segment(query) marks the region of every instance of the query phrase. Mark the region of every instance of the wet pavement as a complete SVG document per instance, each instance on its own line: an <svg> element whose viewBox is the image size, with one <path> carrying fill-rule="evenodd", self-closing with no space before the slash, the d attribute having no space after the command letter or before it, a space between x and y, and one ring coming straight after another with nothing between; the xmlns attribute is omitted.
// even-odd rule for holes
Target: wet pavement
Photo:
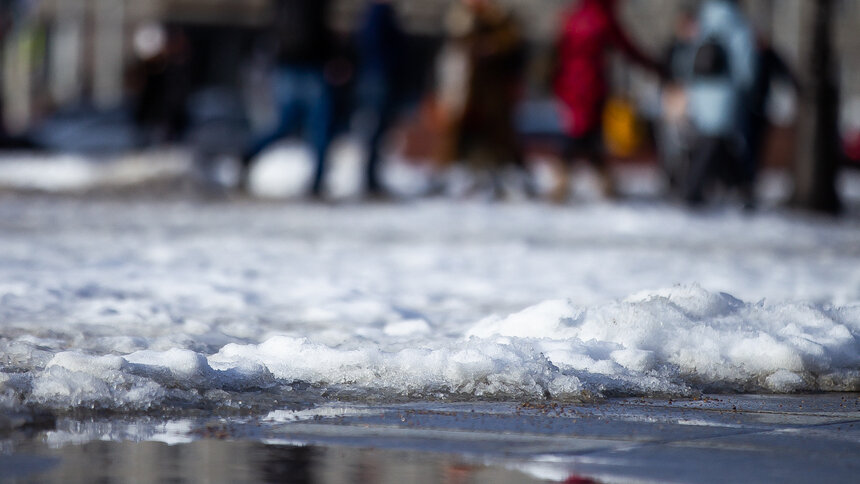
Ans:
<svg viewBox="0 0 860 484"><path fill-rule="evenodd" d="M4 433L0 456L2 482L163 482L297 482L320 483L377 482L564 482L572 476L596 482L855 482L860 472L860 394L826 394L781 396L771 395L710 396L691 400L647 399L619 399L580 404L532 403L435 403L379 405L340 403L299 410L276 411L262 416L160 420L156 418L124 419L59 419L53 429L21 429Z"/></svg>

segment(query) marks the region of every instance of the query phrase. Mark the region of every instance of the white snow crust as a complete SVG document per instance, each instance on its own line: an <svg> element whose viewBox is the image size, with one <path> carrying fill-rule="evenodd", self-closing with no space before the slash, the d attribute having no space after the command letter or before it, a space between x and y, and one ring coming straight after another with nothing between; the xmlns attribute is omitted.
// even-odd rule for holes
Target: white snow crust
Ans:
<svg viewBox="0 0 860 484"><path fill-rule="evenodd" d="M751 392L860 391L860 222L821 220L768 210L752 216L727 209L695 214L660 203L633 202L555 207L525 202L499 204L437 200L390 205L328 206L278 202L201 203L189 200L117 199L88 200L67 197L5 196L0 209L0 406L15 409L32 406L57 410L104 409L124 412L227 407L277 410L280 402L313 394L320 398L393 400L576 399L594 395L691 395L704 391Z"/></svg>

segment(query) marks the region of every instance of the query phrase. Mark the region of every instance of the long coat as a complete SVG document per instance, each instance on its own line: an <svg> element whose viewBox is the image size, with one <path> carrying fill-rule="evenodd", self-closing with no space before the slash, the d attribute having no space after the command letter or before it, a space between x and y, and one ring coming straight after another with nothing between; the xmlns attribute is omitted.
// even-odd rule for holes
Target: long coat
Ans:
<svg viewBox="0 0 860 484"><path fill-rule="evenodd" d="M449 127L445 144L447 148L442 157L449 160L469 158L480 152L478 163L497 164L520 161L514 118L514 113L522 86L524 43L518 23L508 11L494 6L474 10L461 8L454 11L449 21L450 39L440 64L441 99L449 119Z"/></svg>

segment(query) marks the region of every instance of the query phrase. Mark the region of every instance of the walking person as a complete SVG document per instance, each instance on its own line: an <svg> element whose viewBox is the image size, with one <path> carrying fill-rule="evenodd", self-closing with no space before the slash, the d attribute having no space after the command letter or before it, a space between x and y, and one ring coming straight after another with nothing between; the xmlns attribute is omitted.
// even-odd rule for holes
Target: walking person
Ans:
<svg viewBox="0 0 860 484"><path fill-rule="evenodd" d="M275 13L272 33L277 45L275 56L276 66L273 75L274 95L278 111L278 121L270 131L255 141L243 156L241 182L242 188L247 190L248 178L252 162L256 156L273 143L298 130L302 130L314 153L315 169L311 186L311 195L316 198L322 196L327 151L331 142L334 112L332 87L326 77L326 65L332 59L334 39L328 26L329 0L274 0Z"/></svg>
<svg viewBox="0 0 860 484"><path fill-rule="evenodd" d="M749 105L756 77L758 59L754 33L737 0L706 0L700 13L697 46L693 67L693 77L690 83L688 112L697 136L685 190L685 198L690 205L697 205L705 202L705 189L710 182L720 179L739 188L745 205L750 207L754 206L752 150L747 138L751 121Z"/></svg>
<svg viewBox="0 0 860 484"><path fill-rule="evenodd" d="M603 142L602 117L609 94L607 55L610 49L614 48L636 63L653 71L660 72L659 64L637 48L624 31L618 19L616 0L579 0L564 14L563 27L557 43L554 87L557 96L567 109L565 161L581 156L587 158L601 174L604 194L611 197L615 195L614 182L610 173ZM567 197L567 175L563 174L562 182L551 196L558 202Z"/></svg>
<svg viewBox="0 0 860 484"><path fill-rule="evenodd" d="M758 58L754 83L751 91L749 115L750 119L745 136L745 140L750 153L748 159L751 164L746 170L752 184L756 182L758 174L764 161L765 151L770 125L767 112L768 103L771 99L772 89L775 82L781 82L791 86L795 94L799 95L803 91L800 82L784 59L767 39L759 36L758 43Z"/></svg>
<svg viewBox="0 0 860 484"><path fill-rule="evenodd" d="M465 162L478 177L488 177L492 196L497 197L503 196L502 171L511 166L523 171L524 163L515 126L514 113L522 90L523 76L524 42L520 26L513 13L491 0L462 0L450 14L448 19L449 41L440 61L440 95L448 123L446 138L441 156L445 162L460 160ZM484 188L478 182L473 189Z"/></svg>
<svg viewBox="0 0 860 484"><path fill-rule="evenodd" d="M385 135L396 119L398 104L402 89L404 55L406 37L398 23L396 11L390 0L370 0L358 33L357 43L360 62L356 101L358 107L355 119L355 129L361 138L367 153L365 188L367 196L371 198L384 198L388 196L380 177L380 164L382 143Z"/></svg>
<svg viewBox="0 0 860 484"><path fill-rule="evenodd" d="M133 72L141 87L134 106L134 119L145 146L176 142L182 139L188 127L188 102L191 92L192 68L191 64L192 50L190 43L184 31L177 27L168 28L158 25L150 25L143 28L153 29L164 38L156 50L147 53L141 52L139 62Z"/></svg>
<svg viewBox="0 0 860 484"><path fill-rule="evenodd" d="M697 20L698 11L690 4L684 4L676 20L674 35L665 53L663 68L667 76L663 82L661 96L661 113L657 128L657 137L659 156L663 170L667 179L670 194L680 196L680 191L688 168L691 145L691 131L687 112L688 86L692 77L698 25Z"/></svg>

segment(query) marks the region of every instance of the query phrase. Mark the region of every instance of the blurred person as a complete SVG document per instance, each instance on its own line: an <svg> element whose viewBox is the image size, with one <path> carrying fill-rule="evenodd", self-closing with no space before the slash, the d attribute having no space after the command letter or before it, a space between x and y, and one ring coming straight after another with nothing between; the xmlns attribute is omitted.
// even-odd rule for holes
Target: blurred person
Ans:
<svg viewBox="0 0 860 484"><path fill-rule="evenodd" d="M685 86L689 84L692 75L697 31L697 9L690 3L683 5L676 21L672 40L667 48L663 63L663 69L666 76L662 91L662 111L658 126L657 140L661 164L669 183L670 192L676 192L679 188L688 164L690 137L689 123L686 115L687 93Z"/></svg>
<svg viewBox="0 0 860 484"><path fill-rule="evenodd" d="M494 197L501 196L503 188L500 177L504 168L513 166L523 170L523 160L515 127L514 112L522 90L523 77L522 73L525 45L520 26L512 12L491 0L460 0L448 15L447 24L449 39L440 59L439 68L440 97L447 126L441 157L445 164L461 159L478 175L488 175Z"/></svg>
<svg viewBox="0 0 860 484"><path fill-rule="evenodd" d="M603 190L606 196L614 196L615 190L606 157L602 128L602 118L609 94L609 83L607 77L607 52L613 47L641 66L659 72L661 71L659 64L641 51L635 46L621 27L617 12L617 0L579 0L564 14L562 30L556 46L556 61L554 79L555 92L567 109L566 130L567 141L563 156L566 163L579 156L585 157L598 169L603 181ZM562 182L553 192L551 197L561 202L568 194L568 178L566 172L562 177Z"/></svg>
<svg viewBox="0 0 860 484"><path fill-rule="evenodd" d="M387 193L380 179L380 169L381 147L384 136L395 120L398 102L402 89L401 83L404 58L404 43L406 38L398 23L396 10L389 0L370 0L358 33L357 43L360 62L357 90L357 112L355 128L365 146L367 154L365 189L368 196L372 198L386 197Z"/></svg>
<svg viewBox="0 0 860 484"><path fill-rule="evenodd" d="M255 141L242 157L240 189L247 190L251 165L254 158L271 145L301 128L313 149L316 165L311 188L312 197L322 196L326 157L331 143L334 111L332 86L327 77L327 71L333 55L334 37L328 26L329 0L274 0L273 34L276 44L275 60L276 66L273 74L274 96L278 110L278 121L270 131Z"/></svg>
<svg viewBox="0 0 860 484"><path fill-rule="evenodd" d="M769 121L767 111L768 102L771 98L772 89L775 82L781 82L789 84L797 95L802 91L800 82L786 62L769 41L763 37L759 37L757 44L758 50L758 56L754 82L751 92L750 100L749 121L745 135L745 141L748 147L749 153L748 162L752 164L746 169L747 176L751 178L749 183L754 184L757 179L757 175L764 161L764 151L769 129Z"/></svg>
<svg viewBox="0 0 860 484"><path fill-rule="evenodd" d="M143 144L148 145L179 141L188 124L187 103L190 93L191 74L190 70L191 48L185 33L178 27L166 27L159 24L148 24L142 26L135 31L134 44L139 61L132 75L140 84L134 111L134 117L143 137Z"/></svg>
<svg viewBox="0 0 860 484"><path fill-rule="evenodd" d="M5 48L8 39L14 27L13 6L9 1L0 1L0 47ZM6 107L5 92L0 89L0 149L8 149L13 145L12 138L7 130L5 118ZM5 79L5 67L4 63L0 63L0 78Z"/></svg>
<svg viewBox="0 0 860 484"><path fill-rule="evenodd" d="M690 82L688 113L696 133L695 146L684 192L687 202L693 205L704 203L705 188L710 182L718 179L740 188L744 204L751 209L755 204L752 181L752 154L747 138L751 121L749 104L755 83L758 58L753 30L736 0L706 0L700 13L696 52L693 65L693 76Z"/></svg>
<svg viewBox="0 0 860 484"><path fill-rule="evenodd" d="M0 47L7 47L7 42L14 41L16 29L20 28L23 15L22 12L29 8L34 8L18 0L0 0ZM32 139L29 133L16 133L10 132L5 116L7 101L4 97L9 94L3 90L0 90L0 149L7 150L29 150L43 148ZM9 64L0 62L0 79L5 79L5 70Z"/></svg>

